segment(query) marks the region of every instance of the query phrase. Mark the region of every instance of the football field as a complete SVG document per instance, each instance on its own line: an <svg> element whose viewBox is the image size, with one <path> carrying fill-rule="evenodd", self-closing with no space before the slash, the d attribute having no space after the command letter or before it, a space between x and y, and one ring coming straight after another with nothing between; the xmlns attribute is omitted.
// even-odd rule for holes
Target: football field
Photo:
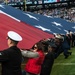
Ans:
<svg viewBox="0 0 75 75"><path fill-rule="evenodd" d="M63 53L56 59L55 60L52 70L51 75L75 75L75 48L70 49L72 50L68 50L72 52L72 56L71 54L66 60L64 57Z"/></svg>

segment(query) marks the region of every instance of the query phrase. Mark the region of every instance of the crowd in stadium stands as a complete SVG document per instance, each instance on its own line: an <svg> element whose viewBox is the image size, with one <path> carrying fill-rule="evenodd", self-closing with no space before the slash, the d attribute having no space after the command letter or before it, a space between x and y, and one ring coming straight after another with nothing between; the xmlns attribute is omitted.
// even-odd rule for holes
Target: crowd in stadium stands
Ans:
<svg viewBox="0 0 75 75"><path fill-rule="evenodd" d="M37 11L34 11L34 13L36 13L40 14L54 17L58 17L66 20L71 22L75 22L75 7L69 8L64 8L66 7L62 8L58 8L52 9L47 9L41 10L41 9Z"/></svg>

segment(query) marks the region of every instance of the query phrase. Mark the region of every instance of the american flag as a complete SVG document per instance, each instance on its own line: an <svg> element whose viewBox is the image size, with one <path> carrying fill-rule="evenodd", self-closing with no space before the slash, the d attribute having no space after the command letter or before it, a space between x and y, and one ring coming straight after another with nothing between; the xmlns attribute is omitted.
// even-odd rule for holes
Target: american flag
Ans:
<svg viewBox="0 0 75 75"><path fill-rule="evenodd" d="M52 36L54 35L43 31L42 30L35 27L34 26L35 21L36 22L40 23L39 22L38 18L35 17L28 13L22 12L24 11L19 10L7 5L0 5L0 51L2 49L3 51L3 49L8 47L7 44L7 40L6 39L8 30L9 31L14 31L18 33L22 36L23 40L24 41L21 41L18 45L20 48L29 49L37 42L43 39L50 38L54 37ZM28 19L29 17L29 21Z"/></svg>

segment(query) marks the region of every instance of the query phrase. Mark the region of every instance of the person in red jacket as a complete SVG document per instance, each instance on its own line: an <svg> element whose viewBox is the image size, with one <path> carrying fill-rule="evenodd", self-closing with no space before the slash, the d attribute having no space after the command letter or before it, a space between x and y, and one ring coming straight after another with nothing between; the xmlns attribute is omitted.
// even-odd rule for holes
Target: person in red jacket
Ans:
<svg viewBox="0 0 75 75"><path fill-rule="evenodd" d="M35 52L38 52L39 56L40 57L34 58L29 58L29 59L25 67L26 75L39 75L41 70L41 66L44 60L45 55L44 57L43 46L44 45L40 42L39 42L35 44L33 48L34 53Z"/></svg>

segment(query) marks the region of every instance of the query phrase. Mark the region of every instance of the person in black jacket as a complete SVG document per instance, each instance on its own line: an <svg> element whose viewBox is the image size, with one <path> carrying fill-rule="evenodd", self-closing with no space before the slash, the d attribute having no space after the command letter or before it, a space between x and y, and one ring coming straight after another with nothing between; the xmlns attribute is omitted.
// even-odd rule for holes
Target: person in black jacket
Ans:
<svg viewBox="0 0 75 75"><path fill-rule="evenodd" d="M55 43L54 42L50 42L49 44L48 42L48 51L45 56L45 58L43 62L40 75L50 75L51 73L52 67L54 62L55 56L54 55L54 51L56 47Z"/></svg>
<svg viewBox="0 0 75 75"><path fill-rule="evenodd" d="M0 54L0 62L2 66L2 68L1 75L22 75L21 68L22 55L20 50L17 46L18 42L22 40L22 37L20 35L13 31L9 31L7 35L7 39L8 47L10 47L6 49L1 51Z"/></svg>

